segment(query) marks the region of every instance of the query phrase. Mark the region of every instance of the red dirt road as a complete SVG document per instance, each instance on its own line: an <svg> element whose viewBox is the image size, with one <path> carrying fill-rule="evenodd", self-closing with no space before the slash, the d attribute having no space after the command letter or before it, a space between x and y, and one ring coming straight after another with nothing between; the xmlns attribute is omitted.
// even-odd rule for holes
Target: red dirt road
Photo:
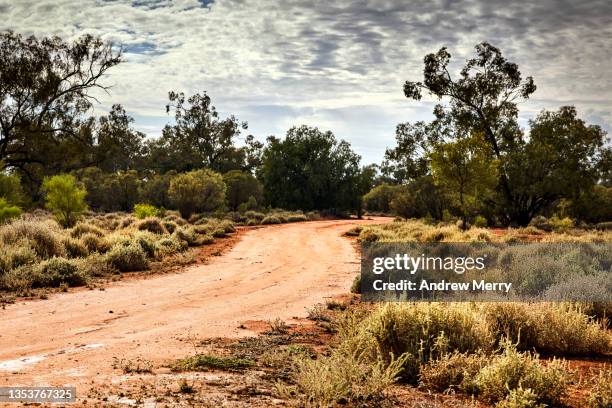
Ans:
<svg viewBox="0 0 612 408"><path fill-rule="evenodd" d="M99 384L108 384L123 373L113 368L113 357L133 359L139 356L160 365L193 352L188 340L217 336L232 337L252 335L251 331L238 328L242 323L252 320L290 319L307 316L307 309L331 296L346 293L359 269L359 259L350 241L340 236L354 224L379 223L387 221L380 219L361 221L352 220L305 222L267 227L248 231L236 245L222 256L211 258L209 263L190 267L182 272L140 280L130 280L114 283L104 290L86 290L51 296L48 300L21 302L0 311L0 386L64 385L77 387L77 395Z"/></svg>

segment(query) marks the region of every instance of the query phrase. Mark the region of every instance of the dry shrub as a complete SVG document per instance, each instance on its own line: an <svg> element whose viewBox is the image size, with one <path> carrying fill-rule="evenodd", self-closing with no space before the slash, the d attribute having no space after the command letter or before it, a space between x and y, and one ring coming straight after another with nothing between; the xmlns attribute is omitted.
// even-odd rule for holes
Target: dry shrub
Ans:
<svg viewBox="0 0 612 408"><path fill-rule="evenodd" d="M303 214L292 214L287 217L287 221L290 222L295 222L306 221L309 219Z"/></svg>
<svg viewBox="0 0 612 408"><path fill-rule="evenodd" d="M175 235L162 239L156 242L156 252L158 255L158 257L162 257L174 254L186 250L188 246L187 242L179 238Z"/></svg>
<svg viewBox="0 0 612 408"><path fill-rule="evenodd" d="M538 356L527 352L520 352L509 342L505 342L503 354L492 357L491 362L479 372L475 379L478 395L486 401L492 403L504 400L511 390L515 390L520 388L529 389L535 394L535 402L548 404L554 406L559 406L569 383L569 369L566 363L556 359L543 366L539 361Z"/></svg>
<svg viewBox="0 0 612 408"><path fill-rule="evenodd" d="M136 224L136 228L141 231L148 231L157 234L163 234L168 233L162 224L161 219L154 217L150 217L140 221Z"/></svg>
<svg viewBox="0 0 612 408"><path fill-rule="evenodd" d="M45 259L64 256L66 252L65 248L62 243L63 236L58 224L53 221L44 221L33 219L29 220L23 219L18 219L0 228L0 241L4 244L21 244L26 239L32 248L40 258Z"/></svg>
<svg viewBox="0 0 612 408"><path fill-rule="evenodd" d="M246 211L244 215L249 219L253 219L259 221L263 220L265 218L265 214L261 213L262 212L250 211Z"/></svg>
<svg viewBox="0 0 612 408"><path fill-rule="evenodd" d="M261 223L262 225L279 224L281 223L281 219L279 217L270 215L271 216L267 216L261 220Z"/></svg>
<svg viewBox="0 0 612 408"><path fill-rule="evenodd" d="M485 354L479 353L472 354L454 353L446 355L439 359L431 361L427 364L422 366L420 370L420 383L429 390L439 392L446 392L452 390L457 390L468 393L473 393L477 390L474 380L479 371L488 363L488 358Z"/></svg>
<svg viewBox="0 0 612 408"><path fill-rule="evenodd" d="M106 255L110 263L121 272L139 271L148 269L149 265L146 255L141 246L137 243L132 243L128 245L115 245Z"/></svg>
<svg viewBox="0 0 612 408"><path fill-rule="evenodd" d="M66 250L67 256L70 258L77 258L86 257L89 253L88 249L80 240L70 237L66 237L61 241Z"/></svg>
<svg viewBox="0 0 612 408"><path fill-rule="evenodd" d="M608 408L612 406L612 370L610 367L606 367L600 370L595 382L593 389L592 389L588 399L588 406L592 408Z"/></svg>
<svg viewBox="0 0 612 408"><path fill-rule="evenodd" d="M12 245L0 245L0 277L4 274L13 269L20 267L20 266L32 264L38 261L37 254L32 248L27 240L23 240Z"/></svg>
<svg viewBox="0 0 612 408"><path fill-rule="evenodd" d="M107 257L98 253L94 253L86 258L80 259L77 262L77 266L80 272L85 276L97 277L101 277L113 275L119 273L118 269L114 267Z"/></svg>
<svg viewBox="0 0 612 408"><path fill-rule="evenodd" d="M105 235L103 230L96 226L89 223L79 222L72 228L70 233L72 237L76 238L80 237L85 234L93 234L99 237L101 237Z"/></svg>
<svg viewBox="0 0 612 408"><path fill-rule="evenodd" d="M573 355L577 356L604 355L612 352L612 334L592 318L583 313L577 306L567 303L541 303L535 304L513 303L485 303L481 305L481 310L494 336L498 339L506 337L518 345L519 350L537 350L538 352L555 355Z"/></svg>
<svg viewBox="0 0 612 408"><path fill-rule="evenodd" d="M90 253L94 252L103 253L107 252L111 246L106 238L101 237L92 233L86 233L80 237L80 241L87 249Z"/></svg>
<svg viewBox="0 0 612 408"><path fill-rule="evenodd" d="M79 269L75 261L59 257L54 257L34 266L29 270L31 282L30 286L34 288L41 287L58 287L63 284L71 286L81 286L87 283L87 278Z"/></svg>
<svg viewBox="0 0 612 408"><path fill-rule="evenodd" d="M178 224L172 221L163 221L162 224L166 231L171 234L172 233L178 228Z"/></svg>
<svg viewBox="0 0 612 408"><path fill-rule="evenodd" d="M416 303L404 303L402 304L387 304L376 309L366 321L367 332L376 342L378 350L382 356L392 355L397 356L408 353L414 357L411 367L406 367L403 376L404 380L414 383L418 380L419 365L452 352L464 353L490 349L491 345L491 337L484 322L466 304Z"/></svg>
<svg viewBox="0 0 612 408"><path fill-rule="evenodd" d="M318 406L330 406L338 403L345 404L381 401L386 388L395 382L400 374L405 363L406 356L386 362L381 359L373 363L362 354L347 354L335 349L329 356L321 356L315 361L309 356L301 356L296 359L296 366L293 376L293 380L308 403Z"/></svg>
<svg viewBox="0 0 612 408"><path fill-rule="evenodd" d="M127 217L123 217L119 223L119 227L122 228L126 228L133 224L136 220L136 218L132 216L125 216Z"/></svg>

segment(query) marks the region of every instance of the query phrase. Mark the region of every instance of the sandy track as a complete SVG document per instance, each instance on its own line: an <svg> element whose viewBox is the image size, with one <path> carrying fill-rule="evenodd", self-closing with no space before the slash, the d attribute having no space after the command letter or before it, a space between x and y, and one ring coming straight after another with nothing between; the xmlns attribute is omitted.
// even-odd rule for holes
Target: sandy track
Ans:
<svg viewBox="0 0 612 408"><path fill-rule="evenodd" d="M54 295L47 300L23 302L0 311L0 386L17 385L72 385L84 391L97 384L109 383L122 373L112 369L113 357L131 359L139 356L159 364L191 353L189 339L219 336L236 337L254 334L238 327L244 322L252 320L288 319L306 316L308 308L330 296L346 293L359 269L358 257L350 241L340 236L355 223L379 223L385 219L364 221L322 221L279 225L248 231L236 245L222 256L212 258L210 263L191 267L180 273L163 275L149 279L118 282L102 291L96 290Z"/></svg>

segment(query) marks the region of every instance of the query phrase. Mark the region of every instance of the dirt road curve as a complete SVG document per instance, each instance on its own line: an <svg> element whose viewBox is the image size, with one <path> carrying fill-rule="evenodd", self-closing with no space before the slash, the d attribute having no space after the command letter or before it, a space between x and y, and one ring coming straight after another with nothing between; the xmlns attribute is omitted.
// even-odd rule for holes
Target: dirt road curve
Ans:
<svg viewBox="0 0 612 408"><path fill-rule="evenodd" d="M308 222L280 225L248 231L236 245L222 256L212 258L208 264L194 266L180 273L163 275L149 279L118 282L103 290L87 290L51 296L48 300L22 302L0 311L0 386L31 385L72 385L82 387L111 382L120 372L112 368L113 357L132 359L139 356L159 364L191 353L188 338L252 335L251 331L238 328L243 322L253 320L288 319L306 316L308 308L332 295L346 293L359 267L357 255L350 241L340 236L357 220ZM358 223L379 223L385 220L377 219Z"/></svg>

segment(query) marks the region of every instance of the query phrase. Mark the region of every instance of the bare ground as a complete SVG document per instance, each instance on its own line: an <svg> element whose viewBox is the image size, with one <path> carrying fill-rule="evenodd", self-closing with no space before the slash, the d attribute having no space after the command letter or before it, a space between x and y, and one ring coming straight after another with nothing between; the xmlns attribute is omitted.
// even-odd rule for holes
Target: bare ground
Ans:
<svg viewBox="0 0 612 408"><path fill-rule="evenodd" d="M381 223L388 219L377 218L370 220L317 221L279 225L247 231L231 249L207 263L189 267L180 273L116 282L103 290L85 290L51 296L48 300L18 302L0 311L0 386L62 385L76 386L78 396L90 395L96 400L96 391L121 382L124 374L113 367L114 358L128 360L145 359L157 368L190 352L191 343L196 339L217 337L234 338L254 335L259 331L254 323L279 318L289 322L306 316L308 308L335 295L347 293L359 267L358 257L349 240L339 237L354 224ZM103 402L107 397L100 395Z"/></svg>

